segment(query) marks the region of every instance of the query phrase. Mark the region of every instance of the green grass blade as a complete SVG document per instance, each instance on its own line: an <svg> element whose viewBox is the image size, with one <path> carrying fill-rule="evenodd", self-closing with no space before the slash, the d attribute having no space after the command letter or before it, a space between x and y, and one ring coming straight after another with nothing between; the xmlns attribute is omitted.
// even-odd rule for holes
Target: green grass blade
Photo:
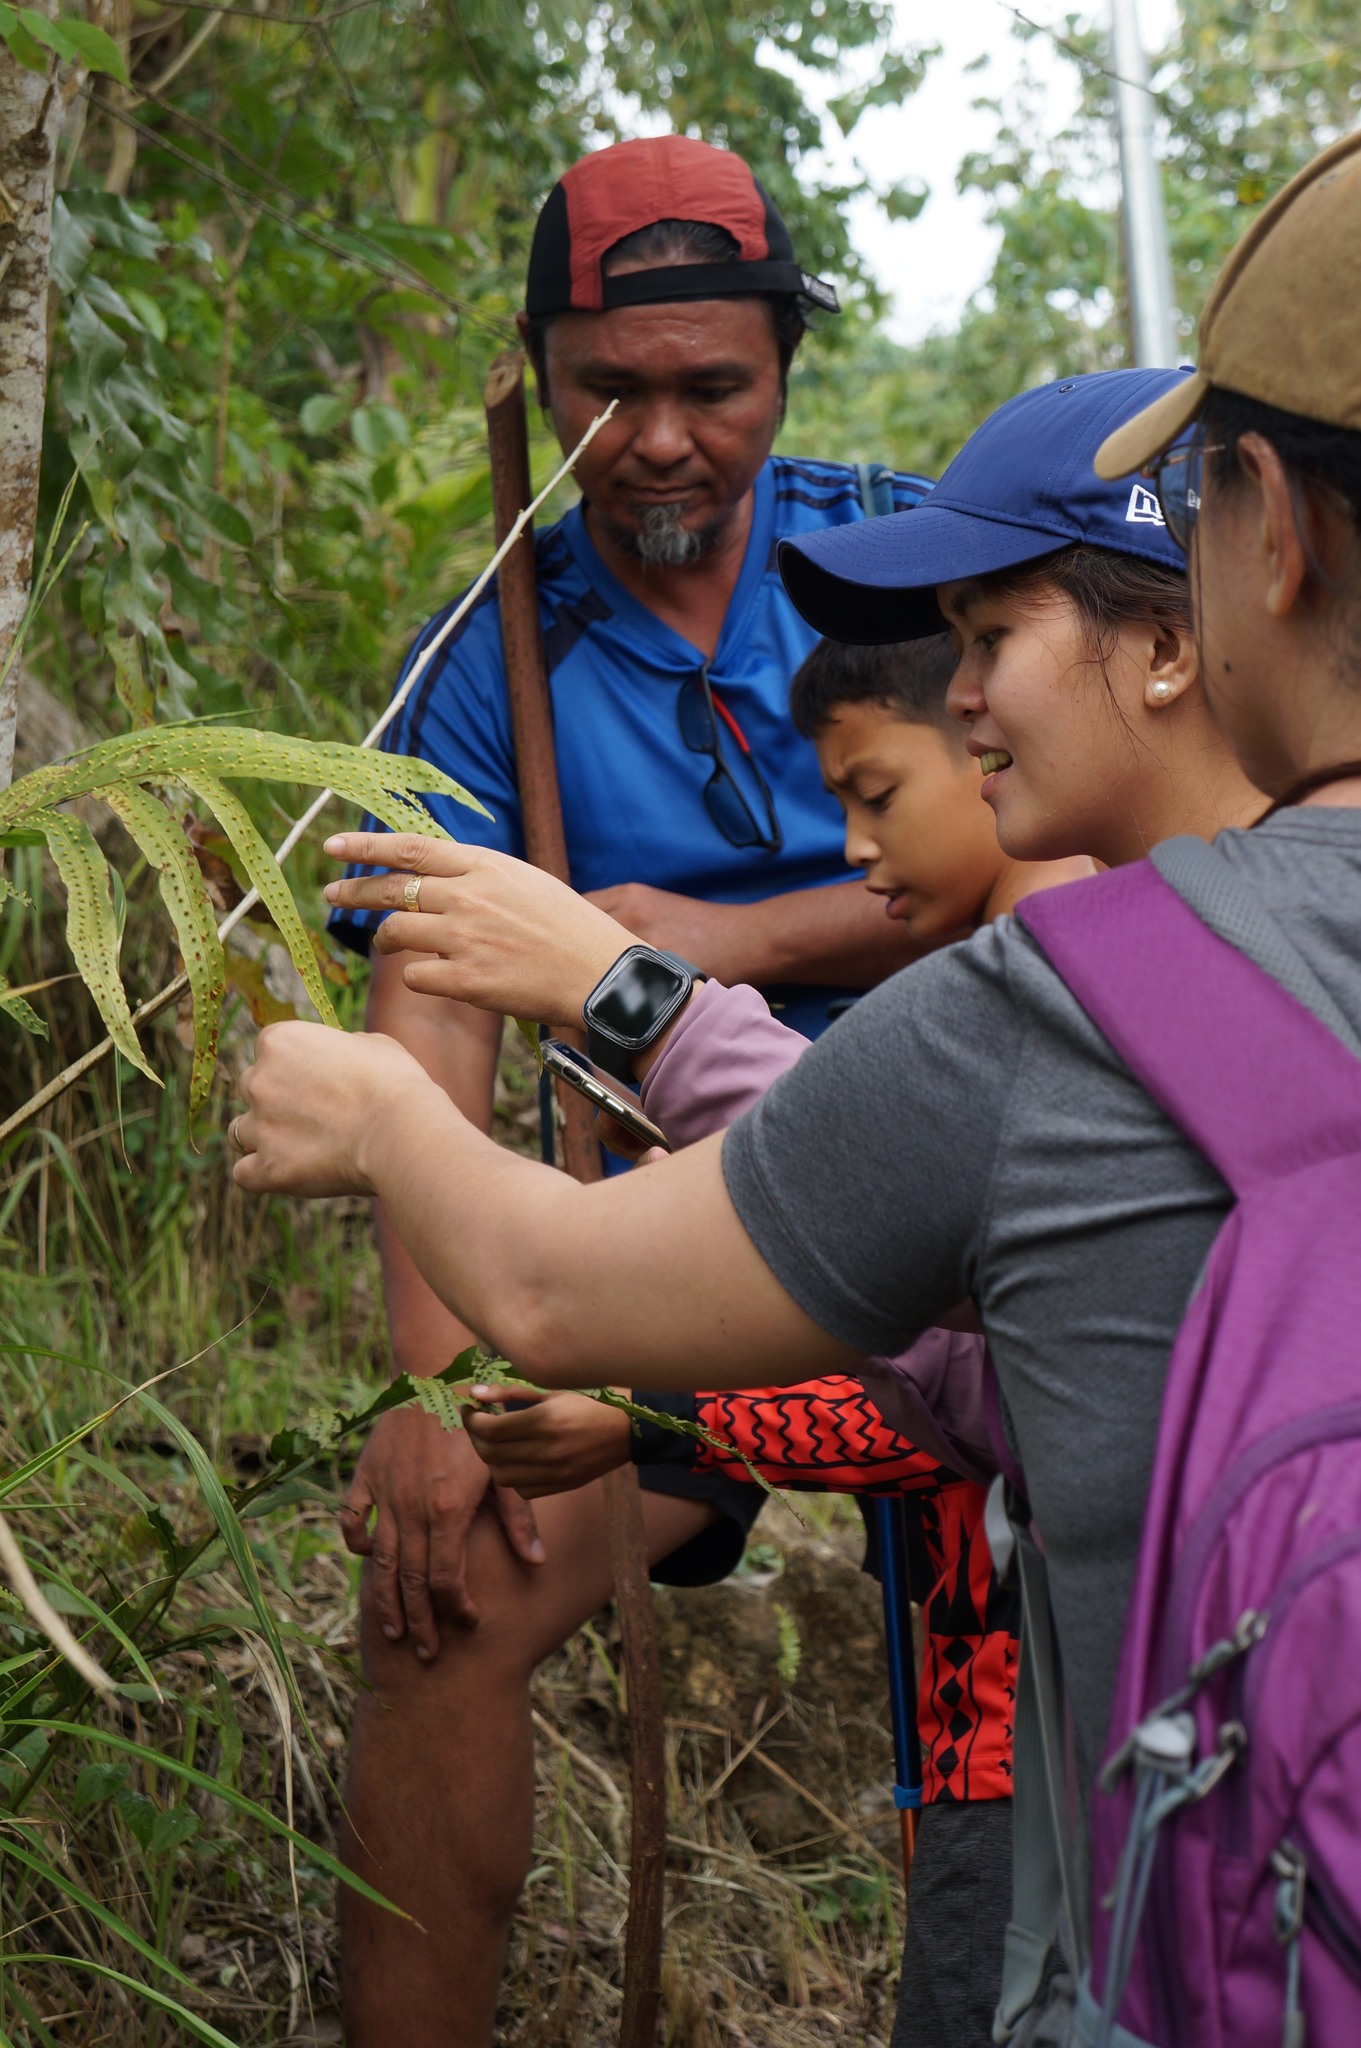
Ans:
<svg viewBox="0 0 1361 2048"><path fill-rule="evenodd" d="M112 1416L123 1403L120 1402L90 1418L18 1466L0 1475L0 1501L5 1499L32 1478L63 1457Z"/></svg>
<svg viewBox="0 0 1361 2048"><path fill-rule="evenodd" d="M75 1955L25 1954L21 1955L0 1955L0 1968L12 1968L18 1966L55 1965L71 1971L88 1971L121 1985L138 1999L146 2001L172 2015L198 2040L213 2048L239 2048L236 2044L209 2023L195 2015L174 1998L108 1965Z"/></svg>
<svg viewBox="0 0 1361 2048"><path fill-rule="evenodd" d="M280 868L239 797L219 778L200 770L181 769L181 777L214 812L276 924L322 1021L338 1028L339 1022L324 983L312 945Z"/></svg>
<svg viewBox="0 0 1361 2048"><path fill-rule="evenodd" d="M57 1737L109 1748L142 1764L175 1776L223 1801L229 1808L305 1852L310 1862L371 1902L402 1918L411 1918L317 1843L313 1842L247 1796L168 1753L159 1752L110 1730L51 1717L18 1717L6 1723L7 1730L38 1727Z"/></svg>
<svg viewBox="0 0 1361 2048"><path fill-rule="evenodd" d="M41 813L40 824L68 896L66 935L71 953L104 1023L106 1031L124 1057L150 1079L161 1084L139 1045L119 973L119 936L109 884L109 870L103 854L89 829L76 817L53 811Z"/></svg>
<svg viewBox="0 0 1361 2048"><path fill-rule="evenodd" d="M217 937L215 915L200 872L181 828L155 797L138 785L109 786L98 792L120 818L147 861L158 870L162 895L173 921L193 1000L194 1040L189 1110L192 1119L208 1098L215 1068L221 1007L227 984L222 946Z"/></svg>
<svg viewBox="0 0 1361 2048"><path fill-rule="evenodd" d="M3 1853L6 1859L18 1862L58 1889L149 1963L181 1983L188 1984L192 1981L167 1957L161 1954L123 1920L49 1860L18 1845L11 1829L5 1836Z"/></svg>
<svg viewBox="0 0 1361 2048"><path fill-rule="evenodd" d="M211 1459L192 1432L154 1396L146 1395L145 1403L181 1446L194 1471L206 1503L247 1596L257 1626L267 1642L296 1712L305 1723L307 1713L296 1687L277 1620L267 1600L248 1539Z"/></svg>

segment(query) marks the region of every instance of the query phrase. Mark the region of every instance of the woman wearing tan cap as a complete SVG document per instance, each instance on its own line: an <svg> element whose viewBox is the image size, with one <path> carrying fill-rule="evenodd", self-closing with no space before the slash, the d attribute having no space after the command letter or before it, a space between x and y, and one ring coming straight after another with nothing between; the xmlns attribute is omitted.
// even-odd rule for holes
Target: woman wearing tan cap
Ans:
<svg viewBox="0 0 1361 2048"><path fill-rule="evenodd" d="M624 1381L645 1389L792 1382L901 1350L968 1296L976 1305L996 1369L1004 1455L1018 1467L1046 1556L1055 1648L1067 1691L1076 1832L1086 1827L1109 1725L1171 1350L1233 1199L1225 1179L1141 1083L1020 922L1006 919L873 991L728 1131L618 1185L586 1188L494 1149L393 1045L288 1024L263 1033L238 1132L240 1184L303 1194L378 1192L416 1263L451 1307L542 1386ZM1100 452L1106 475L1148 467L1169 524L1188 542L1206 691L1242 763L1274 807L1261 824L1214 841L1215 887L1191 905L1202 924L1294 995L1304 1024L1361 1047L1361 149L1356 137L1326 153L1277 198L1232 257L1205 314L1201 370L1119 431ZM1329 2044L1361 2038L1361 1962L1348 1956L1347 1922L1361 1912L1355 1868L1331 1871L1333 1934L1324 1940L1298 1843L1277 1867L1241 1866L1275 1903L1276 1929L1251 1959L1267 2029L1226 2026L1219 2005L1242 1960L1226 1953L1192 1989L1210 2025L1156 2025L1157 2048L1204 2042ZM1331 1332L1361 1391L1361 1259L1336 1257L1322 1282L1301 1262L1299 1314L1326 1292ZM1343 1685L1352 1666L1338 1638L1318 1641L1298 1672L1303 1695ZM895 639L881 521L867 523L865 594ZM1140 863L1039 900L1120 904ZM1238 1106L1247 1131L1285 1085L1308 1082L1264 1065ZM1196 980L1165 977L1153 959L1149 987L1167 986L1169 1025L1198 1016ZM1234 1747L1205 1798L1233 1849ZM1270 1653L1269 1601L1239 1648L1250 1703L1255 1656ZM1361 1791L1344 1772L1330 1792L1353 1843L1361 1829ZM1337 1093L1339 1128L1361 1127L1361 1099L1345 1066ZM1080 1899L1062 1961L1083 1964L1087 1937ZM1072 1978L1060 1967L1039 1995L1071 2005ZM1088 2039L1055 2009L1046 2041ZM1178 1990L1175 1913L1163 1987ZM1336 2028L1338 1985L1349 1986L1351 2026ZM1195 420L1191 446L1160 455Z"/></svg>

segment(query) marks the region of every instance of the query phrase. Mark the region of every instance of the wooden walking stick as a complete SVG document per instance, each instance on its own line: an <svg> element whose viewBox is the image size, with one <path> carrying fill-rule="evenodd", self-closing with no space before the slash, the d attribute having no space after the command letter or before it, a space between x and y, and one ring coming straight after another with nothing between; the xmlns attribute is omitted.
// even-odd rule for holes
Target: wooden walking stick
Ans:
<svg viewBox="0 0 1361 2048"><path fill-rule="evenodd" d="M664 1721L660 1665L636 1470L629 1464L608 1474L603 1482L611 1561L622 1632L632 1763L630 1887L620 2039L621 2048L652 2048L657 2033L666 1833ZM532 529L526 530L499 570L498 589L501 630L527 858L565 882L570 880L559 793L551 707L539 617ZM499 544L531 497L523 351L505 352L494 361L484 390L496 536ZM591 1107L580 1094L561 1087L564 1165L579 1182L594 1182L603 1174Z"/></svg>

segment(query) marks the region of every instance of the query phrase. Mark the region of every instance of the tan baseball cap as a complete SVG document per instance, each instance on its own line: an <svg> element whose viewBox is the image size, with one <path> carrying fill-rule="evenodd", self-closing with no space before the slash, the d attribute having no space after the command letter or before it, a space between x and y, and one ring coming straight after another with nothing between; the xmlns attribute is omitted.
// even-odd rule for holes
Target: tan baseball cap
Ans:
<svg viewBox="0 0 1361 2048"><path fill-rule="evenodd" d="M1329 146L1284 187L1232 250L1201 313L1198 372L1108 437L1096 454L1097 475L1109 480L1141 469L1178 438L1200 412L1213 386L1340 428L1361 431L1361 134L1360 130Z"/></svg>

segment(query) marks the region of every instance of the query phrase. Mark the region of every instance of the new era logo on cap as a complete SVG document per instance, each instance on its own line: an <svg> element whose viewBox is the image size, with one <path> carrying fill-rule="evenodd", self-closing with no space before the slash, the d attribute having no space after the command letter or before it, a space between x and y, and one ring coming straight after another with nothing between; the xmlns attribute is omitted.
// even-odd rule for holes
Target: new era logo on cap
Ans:
<svg viewBox="0 0 1361 2048"><path fill-rule="evenodd" d="M1132 487L1125 517L1126 523L1143 524L1154 524L1160 527L1165 526L1165 521L1155 493L1139 483Z"/></svg>

